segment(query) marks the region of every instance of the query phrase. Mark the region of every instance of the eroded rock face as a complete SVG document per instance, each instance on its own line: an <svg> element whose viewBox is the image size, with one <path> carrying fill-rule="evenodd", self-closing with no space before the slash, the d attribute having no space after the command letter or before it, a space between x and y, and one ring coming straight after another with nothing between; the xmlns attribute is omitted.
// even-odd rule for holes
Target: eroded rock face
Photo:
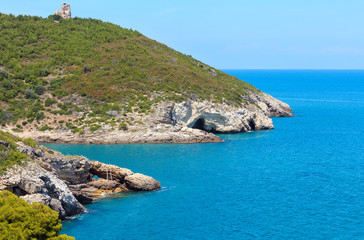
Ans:
<svg viewBox="0 0 364 240"><path fill-rule="evenodd" d="M60 153L51 151L51 153L45 150L44 156L39 163L43 168L48 170L52 172L68 184L76 184L88 182L91 178L90 174L91 164L89 160L85 157L81 156L65 156Z"/></svg>
<svg viewBox="0 0 364 240"><path fill-rule="evenodd" d="M289 117L293 116L292 111L288 104L276 99L269 95L263 92L259 93L261 94L250 94L249 99L250 97L251 103L252 102L258 106L268 117Z"/></svg>
<svg viewBox="0 0 364 240"><path fill-rule="evenodd" d="M91 161L82 156L65 156L60 153L41 146L37 148L30 147L21 142L17 142L17 149L33 159L24 166L15 166L8 170L6 175L0 175L0 190L8 190L23 198L30 203L34 202L46 204L54 210L58 212L61 219L73 215L83 212L84 208L81 204L90 204L94 199L103 197L107 194L133 190L138 191L148 191L160 188L160 183L150 177L140 174L134 174L131 170L113 165L106 164L96 161ZM135 175L129 182L130 189L125 185L125 178ZM100 178L92 178L95 174ZM7 143L0 143L5 146Z"/></svg>
<svg viewBox="0 0 364 240"><path fill-rule="evenodd" d="M244 132L256 130L271 129L273 128L272 120L261 111L250 111L245 108L228 107L225 105L213 103L206 101L204 102L192 102L175 104L171 113L171 117L176 125L179 124L188 126L190 128L200 129L208 132L227 133Z"/></svg>
<svg viewBox="0 0 364 240"><path fill-rule="evenodd" d="M58 212L61 218L71 215L75 215L84 211L84 208L76 199L65 183L52 173L45 170L32 161L23 167L19 166L15 166L7 171L7 174L0 177L0 190L9 190L16 193L22 192L23 198L30 202L34 202L43 203L49 206L54 210Z"/></svg>
<svg viewBox="0 0 364 240"><path fill-rule="evenodd" d="M200 129L209 132L225 133L244 132L259 130L273 129L274 128L272 120L268 117L277 116L293 116L290 107L286 104L274 98L267 94L260 92L259 94L255 93L251 93L249 97L246 97L247 105L239 107L230 106L225 104L214 103L210 101L205 101L201 102L195 101L185 102L174 104L170 112L170 116L174 125L182 125L191 128Z"/></svg>
<svg viewBox="0 0 364 240"><path fill-rule="evenodd" d="M133 190L134 191L150 191L158 189L161 187L160 182L156 181L154 178L138 173L131 175L125 177L125 186L129 189Z"/></svg>

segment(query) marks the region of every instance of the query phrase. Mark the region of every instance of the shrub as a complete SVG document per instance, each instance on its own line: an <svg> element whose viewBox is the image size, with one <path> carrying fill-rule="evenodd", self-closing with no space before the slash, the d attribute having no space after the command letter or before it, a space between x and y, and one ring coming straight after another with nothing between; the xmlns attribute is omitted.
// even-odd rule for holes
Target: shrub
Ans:
<svg viewBox="0 0 364 240"><path fill-rule="evenodd" d="M39 95L40 95L44 94L45 90L45 87L41 85L39 85L35 87L35 93Z"/></svg>
<svg viewBox="0 0 364 240"><path fill-rule="evenodd" d="M90 131L93 132L99 129L100 127L101 129L101 126L97 124L94 124L94 125L90 127Z"/></svg>
<svg viewBox="0 0 364 240"><path fill-rule="evenodd" d="M59 236L59 233L62 229L61 221L58 218L58 213L43 204L35 203L30 204L8 191L0 191L0 239L61 239L70 240L75 238L64 235Z"/></svg>
<svg viewBox="0 0 364 240"><path fill-rule="evenodd" d="M23 139L23 143L34 148L37 147L37 142L31 138L25 138L27 139Z"/></svg>
<svg viewBox="0 0 364 240"><path fill-rule="evenodd" d="M3 80L1 85L3 85L1 86L7 90L11 90L13 87L12 82L9 80ZM0 81L1 79L1 73L0 75Z"/></svg>
<svg viewBox="0 0 364 240"><path fill-rule="evenodd" d="M5 125L8 121L12 119L14 115L12 113L5 111L0 111L0 123L3 125Z"/></svg>
<svg viewBox="0 0 364 240"><path fill-rule="evenodd" d="M90 67L86 66L84 66L83 71L85 73L93 71L92 70Z"/></svg>
<svg viewBox="0 0 364 240"><path fill-rule="evenodd" d="M48 98L45 100L45 106L48 107L54 104L56 102L52 99Z"/></svg>
<svg viewBox="0 0 364 240"><path fill-rule="evenodd" d="M72 129L71 132L74 133L84 133L84 130L76 127Z"/></svg>
<svg viewBox="0 0 364 240"><path fill-rule="evenodd" d="M60 21L62 19L61 16L57 15L50 15L49 18L55 21Z"/></svg>
<svg viewBox="0 0 364 240"><path fill-rule="evenodd" d="M65 96L69 95L69 92L65 90L61 89L57 89L57 90L52 91L52 95L56 97L61 98Z"/></svg>
<svg viewBox="0 0 364 240"><path fill-rule="evenodd" d="M45 114L42 112L38 112L35 117L37 121L38 120L41 120L45 118Z"/></svg>
<svg viewBox="0 0 364 240"><path fill-rule="evenodd" d="M7 79L9 75L6 71L0 70L0 80Z"/></svg>
<svg viewBox="0 0 364 240"><path fill-rule="evenodd" d="M41 69L39 72L39 76L41 77L45 77L49 75L50 74L48 70L46 69Z"/></svg>
<svg viewBox="0 0 364 240"><path fill-rule="evenodd" d="M42 131L52 130L52 128L47 125L42 126L39 130Z"/></svg>
<svg viewBox="0 0 364 240"><path fill-rule="evenodd" d="M1 149L3 151L0 151L0 174L3 174L7 168L12 166L15 165L19 165L29 160L29 157L26 155L22 153L21 153L17 150L16 149L14 143L12 143L10 147L10 149ZM2 135L1 137L2 141L4 139ZM5 139L5 141L9 141L9 139ZM1 145L1 148L2 148L3 145Z"/></svg>
<svg viewBox="0 0 364 240"><path fill-rule="evenodd" d="M35 99L36 98L36 94L35 93L32 89L28 88L25 92L25 97L28 99Z"/></svg>
<svg viewBox="0 0 364 240"><path fill-rule="evenodd" d="M119 129L119 130L123 130L124 131L128 130L128 125L126 123L122 122L121 124L120 122Z"/></svg>

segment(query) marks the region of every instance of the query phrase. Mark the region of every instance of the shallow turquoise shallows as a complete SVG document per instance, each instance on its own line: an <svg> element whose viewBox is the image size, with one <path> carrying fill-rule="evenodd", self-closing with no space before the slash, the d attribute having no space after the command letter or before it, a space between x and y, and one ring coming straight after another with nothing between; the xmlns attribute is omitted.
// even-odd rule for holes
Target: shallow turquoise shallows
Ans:
<svg viewBox="0 0 364 240"><path fill-rule="evenodd" d="M63 223L64 228L63 232L79 239L267 239L323 239L364 239L364 71L278 70L226 70L226 72L246 81L290 105L296 117L290 118L273 118L275 130L221 136L225 141L221 143L193 144L145 144L123 145L66 145L48 144L46 145L67 154L84 155L91 159L113 164L152 176L162 183L162 191L124 194L114 198L101 200L87 206L87 213Z"/></svg>

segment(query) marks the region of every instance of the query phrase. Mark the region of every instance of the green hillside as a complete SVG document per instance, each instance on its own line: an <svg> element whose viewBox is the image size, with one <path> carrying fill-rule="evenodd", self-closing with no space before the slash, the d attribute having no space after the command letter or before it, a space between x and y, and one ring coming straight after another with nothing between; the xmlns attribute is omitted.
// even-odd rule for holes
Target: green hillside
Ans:
<svg viewBox="0 0 364 240"><path fill-rule="evenodd" d="M147 113L153 103L165 100L183 101L189 99L210 100L237 105L245 104L246 90L259 91L252 86L224 73L146 37L138 32L98 20L76 18L56 21L57 15L46 18L0 14L0 121L1 125L18 123L19 129L35 120L39 123L43 119L50 115L71 115L74 111L83 113L83 119L98 117L105 121L110 118L106 112L112 110L125 113L135 112ZM77 97L77 102L70 100L70 96ZM69 127L77 130L73 125ZM43 126L44 131L48 126Z"/></svg>

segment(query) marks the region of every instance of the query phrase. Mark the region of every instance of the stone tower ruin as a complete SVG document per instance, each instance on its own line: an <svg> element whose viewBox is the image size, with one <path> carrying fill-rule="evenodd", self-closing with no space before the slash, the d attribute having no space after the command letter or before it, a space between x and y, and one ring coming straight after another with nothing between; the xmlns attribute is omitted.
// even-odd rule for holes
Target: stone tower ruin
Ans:
<svg viewBox="0 0 364 240"><path fill-rule="evenodd" d="M64 3L63 3L61 7L61 10L60 11L56 10L56 13L55 11L54 15L58 15L62 17L64 19L72 18L71 17L71 9L70 4Z"/></svg>

